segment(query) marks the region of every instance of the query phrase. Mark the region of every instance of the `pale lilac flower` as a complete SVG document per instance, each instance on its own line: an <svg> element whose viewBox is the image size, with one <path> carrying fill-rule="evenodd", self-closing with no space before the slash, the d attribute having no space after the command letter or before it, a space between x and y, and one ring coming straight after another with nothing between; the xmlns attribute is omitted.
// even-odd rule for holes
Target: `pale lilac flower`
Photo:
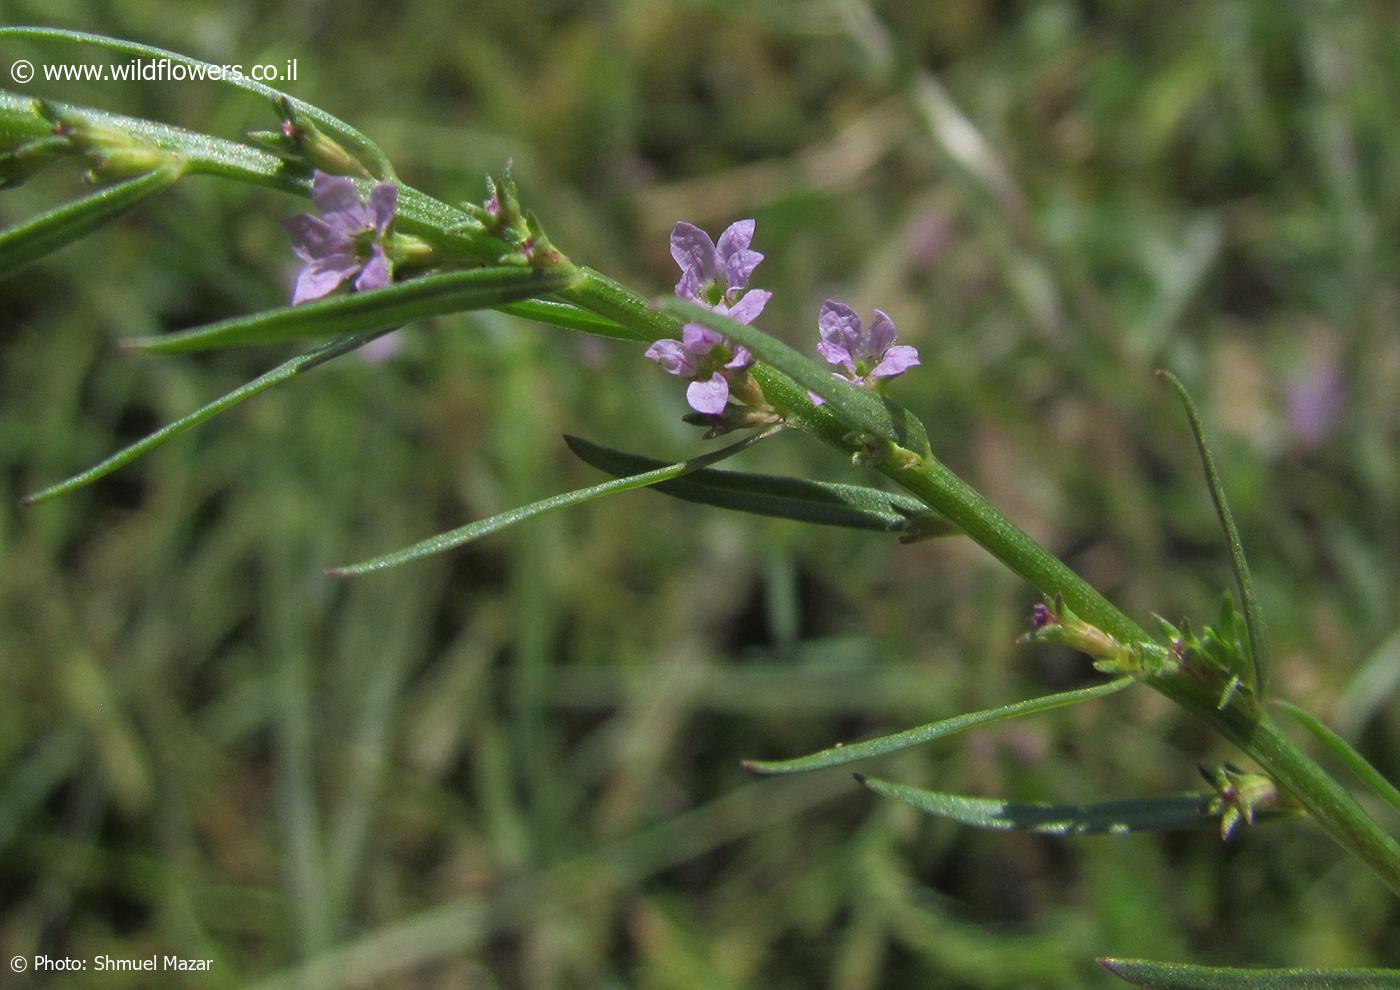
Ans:
<svg viewBox="0 0 1400 990"><path fill-rule="evenodd" d="M1324 359L1307 368L1304 373L1292 382L1287 392L1287 420L1293 436L1306 446L1317 446L1326 439L1334 427L1345 406L1345 389L1340 370L1332 360Z"/></svg>
<svg viewBox="0 0 1400 990"><path fill-rule="evenodd" d="M404 332L401 328L384 335L377 337L360 347L357 353L361 360L366 364L375 365L382 363L397 355L402 349L404 341Z"/></svg>
<svg viewBox="0 0 1400 990"><path fill-rule="evenodd" d="M283 221L295 253L305 264L298 274L292 301L294 305L326 296L348 279L355 277L354 289L363 290L385 287L392 282L392 265L384 250L383 243L394 218L398 187L391 183L376 184L363 203L352 180L316 171L313 182L312 200L322 215L302 214Z"/></svg>
<svg viewBox="0 0 1400 990"><path fill-rule="evenodd" d="M687 389L687 402L698 412L712 415L722 413L729 399L729 381L726 372L738 372L754 363L751 354L743 347L730 347L720 334L699 324L685 324L680 341L668 338L656 341L644 355L657 362L671 375L693 379Z"/></svg>
<svg viewBox="0 0 1400 990"><path fill-rule="evenodd" d="M828 299L821 308L818 321L821 340L817 345L818 352L828 363L840 366L845 370L834 375L857 385L873 387L879 379L896 377L920 362L917 350L913 346L895 344L896 328L890 317L878 308L868 329L855 311L843 303ZM808 392L815 404L821 404L820 396Z"/></svg>
<svg viewBox="0 0 1400 990"><path fill-rule="evenodd" d="M721 303L733 305L747 286L752 273L765 256L749 249L756 225L752 218L732 223L721 235L717 244L701 229L684 221L676 223L670 236L670 251L682 274L676 286L676 296L713 306Z"/></svg>
<svg viewBox="0 0 1400 990"><path fill-rule="evenodd" d="M748 280L764 255L750 249L756 222L750 218L733 223L721 234L718 245L701 229L682 220L674 226L670 240L671 255L683 273L675 288L677 296L699 303L741 323L749 324L760 315L772 295L766 290L748 288ZM744 347L730 344L722 335L699 324L685 324L681 340L665 339L656 341L644 355L660 364L668 373L693 380L687 390L687 401L695 411L713 416L724 411L730 397L730 378L753 364L753 357Z"/></svg>

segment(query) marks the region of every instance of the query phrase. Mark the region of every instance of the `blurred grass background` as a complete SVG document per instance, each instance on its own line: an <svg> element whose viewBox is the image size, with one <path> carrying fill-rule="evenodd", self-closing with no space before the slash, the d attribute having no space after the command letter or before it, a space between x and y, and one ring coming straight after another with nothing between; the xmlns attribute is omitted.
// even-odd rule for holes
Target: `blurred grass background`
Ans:
<svg viewBox="0 0 1400 990"><path fill-rule="evenodd" d="M377 367L348 357L239 408L80 494L20 513L15 501L273 365L280 351L159 360L120 353L115 341L282 304L294 264L277 220L304 207L281 195L197 178L0 288L0 946L5 954L136 957L168 952L217 961L197 987L1070 987L1115 985L1092 964L1097 954L1256 965L1400 965L1400 911L1378 882L1301 822L1240 835L1061 839L967 832L873 799L840 770L800 779L747 780L738 759L782 756L1086 681L1082 658L1014 645L1034 595L974 548L951 540L917 545L735 516L639 492L538 521L431 562L346 583L321 571L598 477L566 453L563 431L667 458L698 449L678 384L630 348L486 315L414 326L400 354ZM1210 618L1230 573L1183 418L1150 370L1173 367L1201 399L1274 628L1279 692L1327 716L1393 779L1400 775L1400 527L1397 225L1400 221L1400 12L1386 2L963 0L957 3L513 2L377 4L7 0L3 19L103 31L230 63L300 61L293 93L349 120L383 143L406 180L446 199L482 199L482 175L513 156L524 195L566 253L656 295L670 292L669 225L757 217L766 328L807 347L824 297L888 310L925 361L894 390L926 420L937 453L1134 615ZM1088 800L1193 788L1196 763L1234 755L1148 692L1136 693L887 758L869 769L919 786L1028 799ZM274 122L255 98L205 84L92 85L28 90L233 136ZM747 466L839 480L870 480L797 435L745 455ZM0 198L8 224L77 192L76 172L64 167ZM96 50L6 44L5 59L101 61ZM51 985L147 986L148 976L88 974Z"/></svg>

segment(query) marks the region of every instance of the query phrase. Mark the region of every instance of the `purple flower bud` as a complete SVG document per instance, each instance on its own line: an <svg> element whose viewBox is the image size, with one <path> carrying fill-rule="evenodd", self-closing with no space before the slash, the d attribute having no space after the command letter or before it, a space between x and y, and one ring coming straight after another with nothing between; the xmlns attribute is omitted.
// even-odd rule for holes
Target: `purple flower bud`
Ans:
<svg viewBox="0 0 1400 990"><path fill-rule="evenodd" d="M1058 619L1051 610L1045 603L1037 603L1032 610L1031 624L1034 629L1040 629L1048 625L1057 623Z"/></svg>
<svg viewBox="0 0 1400 990"><path fill-rule="evenodd" d="M305 263L298 275L292 301L294 305L326 296L345 281L355 277L354 289L365 290L384 287L392 283L392 265L382 246L395 215L397 188L393 183L380 183L374 186L363 203L352 180L316 171L313 181L312 200L322 215L302 214L283 221L297 256Z"/></svg>

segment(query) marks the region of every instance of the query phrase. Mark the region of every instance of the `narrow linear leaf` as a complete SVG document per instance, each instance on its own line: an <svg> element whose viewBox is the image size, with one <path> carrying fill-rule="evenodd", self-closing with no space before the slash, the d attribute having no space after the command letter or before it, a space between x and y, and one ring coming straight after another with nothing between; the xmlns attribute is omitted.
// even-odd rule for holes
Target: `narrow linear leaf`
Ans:
<svg viewBox="0 0 1400 990"><path fill-rule="evenodd" d="M168 60L205 74L211 82L221 83L275 100L287 100L293 109L313 121L328 133L351 146L379 178L390 179L395 177L392 166L384 152L371 139L347 123L321 109L265 84L245 76L225 76L220 68L202 60L171 51L135 42L99 34L38 26L0 26L0 37L18 37L96 46L113 52L151 59ZM219 70L210 76L211 70Z"/></svg>
<svg viewBox="0 0 1400 990"><path fill-rule="evenodd" d="M909 539L958 534L957 528L913 498L863 486L817 482L804 479L712 469L706 469L651 486L656 490L683 500L761 515L824 525L902 534ZM666 462L605 447L571 436L564 437L571 450L584 461L618 477L663 467Z"/></svg>
<svg viewBox="0 0 1400 990"><path fill-rule="evenodd" d="M1373 793L1400 812L1400 790L1388 780L1345 739L1310 713L1295 704L1279 699L1273 699L1272 703L1289 714L1337 755L1359 779L1369 787Z"/></svg>
<svg viewBox="0 0 1400 990"><path fill-rule="evenodd" d="M232 319L186 331L123 341L123 346L156 353L178 353L225 347L272 343L378 330L430 316L491 307L558 290L570 281L568 271L540 271L515 267L490 267L423 276L380 289L347 294Z"/></svg>
<svg viewBox="0 0 1400 990"><path fill-rule="evenodd" d="M1117 693L1135 683L1135 677L1123 677L1103 684L1039 697L995 708L960 715L851 745L839 745L804 757L778 761L745 761L742 766L753 772L763 774L782 774L802 772L842 765L900 750L982 726L1023 716L1053 710Z"/></svg>
<svg viewBox="0 0 1400 990"><path fill-rule="evenodd" d="M1174 390L1183 405L1202 463L1212 500L1227 541L1233 570L1244 610L1253 668L1249 673L1255 696L1261 701L1266 698L1270 671L1271 651L1267 626L1255 592L1255 588L1242 543L1206 438L1200 417L1190 396L1180 379L1169 371L1160 370L1156 373Z"/></svg>
<svg viewBox="0 0 1400 990"><path fill-rule="evenodd" d="M929 456L929 444L922 424L910 413L894 403L833 375L828 368L769 335L688 300L671 298L663 301L663 308L687 321L708 327L750 350L754 355L823 398L836 414L840 415L852 426L925 456Z"/></svg>
<svg viewBox="0 0 1400 990"><path fill-rule="evenodd" d="M878 794L905 802L924 812L974 827L995 830L1022 830L1051 834L1124 834L1137 831L1190 828L1214 825L1219 816L1210 810L1214 793L1186 794L1146 798L1117 800L1085 805L1012 802L930 791L856 774L858 781Z"/></svg>
<svg viewBox="0 0 1400 990"><path fill-rule="evenodd" d="M1099 964L1132 985L1159 990L1351 990L1382 990L1400 987L1400 970L1370 969L1324 970L1282 969L1248 969L1204 966L1125 959L1101 958Z"/></svg>
<svg viewBox="0 0 1400 990"><path fill-rule="evenodd" d="M356 576L397 566L452 549L549 511L569 507L599 498L652 485L707 466L732 456L779 431L782 427L775 427L760 433L753 434L720 450L658 469L557 495L486 518L424 540L404 549L350 565L328 568L326 573L333 576Z"/></svg>
<svg viewBox="0 0 1400 990"><path fill-rule="evenodd" d="M637 334L615 322L599 316L572 304L548 299L532 298L517 302L503 304L495 307L500 312L536 322L609 338L638 342Z"/></svg>
<svg viewBox="0 0 1400 990"><path fill-rule="evenodd" d="M180 167L172 166L155 170L102 189L0 232L0 276L7 275L77 240L174 184L181 175Z"/></svg>
<svg viewBox="0 0 1400 990"><path fill-rule="evenodd" d="M85 486L117 470L165 442L271 387L349 352L390 331L386 329L372 333L356 335L336 340L289 360L217 399L170 423L108 457L97 464L61 482L24 497L20 502L21 508L34 505Z"/></svg>

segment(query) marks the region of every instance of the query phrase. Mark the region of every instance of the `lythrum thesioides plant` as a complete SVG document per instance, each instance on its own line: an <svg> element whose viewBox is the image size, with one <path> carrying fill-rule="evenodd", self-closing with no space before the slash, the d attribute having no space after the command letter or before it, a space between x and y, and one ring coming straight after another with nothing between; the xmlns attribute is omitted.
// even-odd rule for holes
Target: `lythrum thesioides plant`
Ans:
<svg viewBox="0 0 1400 990"><path fill-rule="evenodd" d="M0 272L9 273L88 233L190 174L207 174L309 197L315 209L284 220L291 250L302 263L289 306L126 343L131 350L161 354L306 340L313 348L74 476L24 499L33 505L97 480L162 442L273 385L297 376L422 317L488 308L559 328L645 346L644 356L685 383L686 420L725 446L678 461L627 453L570 437L572 451L613 479L510 510L371 559L328 569L335 576L361 575L440 553L547 511L646 486L687 501L818 524L878 531L907 541L964 537L977 543L1039 592L1024 640L1062 644L1082 653L1108 678L1086 687L949 717L891 735L843 745L793 759L748 761L753 774L790 774L841 766L987 724L1085 702L1140 686L1159 692L1227 737L1252 763L1252 770L1228 764L1201 768L1207 786L1195 793L1117 799L1087 806L1026 803L943 793L856 774L871 792L974 827L1061 833L1113 833L1210 825L1228 838L1242 827L1280 818L1305 818L1368 866L1400 895L1400 845L1368 815L1345 788L1278 729L1274 711L1300 722L1378 797L1400 810L1400 793L1347 744L1303 709L1270 695L1268 635L1241 545L1198 417L1178 379L1161 375L1182 400L1231 556L1237 584L1210 625L1158 623L1150 633L1019 528L941 463L918 419L885 395L888 384L919 366L917 349L897 342L896 319L879 309L865 316L839 300L826 300L800 332L809 355L755 327L772 295L762 288L754 220L738 219L715 238L689 222L676 222L669 243L680 276L672 294L660 302L570 259L523 206L511 171L489 180L482 203L451 206L402 183L376 145L345 122L255 82L235 83L268 97L280 119L277 129L232 140L91 109L0 93L0 185L15 185L51 163L70 158L86 165L97 191L0 234ZM778 434L803 432L892 483L899 491L714 469L713 465ZM1400 974L1371 971L1316 973L1222 969L1105 959L1116 974L1142 986L1400 986ZM114 39L42 29L4 28L0 35L68 41L195 64L181 56Z"/></svg>

